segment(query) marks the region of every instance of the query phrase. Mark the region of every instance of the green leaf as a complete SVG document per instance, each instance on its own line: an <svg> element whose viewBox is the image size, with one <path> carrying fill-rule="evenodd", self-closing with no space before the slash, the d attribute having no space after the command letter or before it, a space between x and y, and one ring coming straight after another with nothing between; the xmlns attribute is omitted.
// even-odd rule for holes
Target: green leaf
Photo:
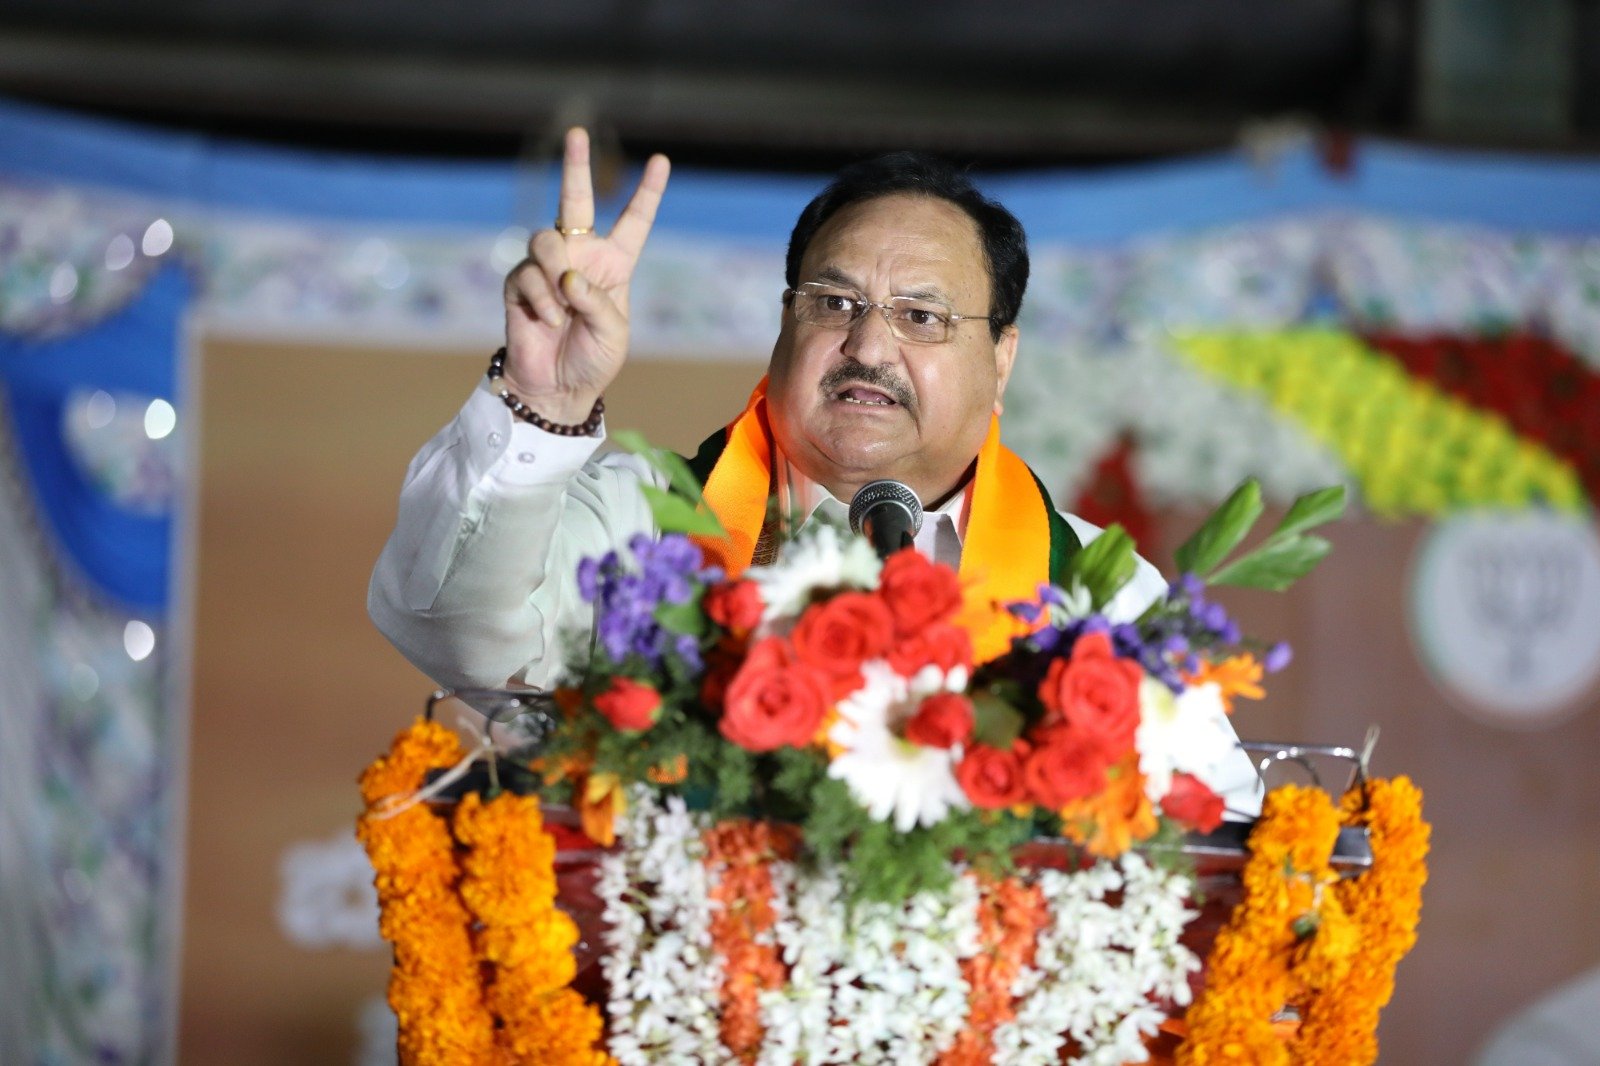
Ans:
<svg viewBox="0 0 1600 1066"><path fill-rule="evenodd" d="M1302 495L1295 500L1272 535L1273 539L1294 535L1339 518L1343 515L1346 503L1346 491L1344 486L1338 485L1324 488Z"/></svg>
<svg viewBox="0 0 1600 1066"><path fill-rule="evenodd" d="M1331 545L1322 537L1302 534L1268 542L1224 567L1209 579L1209 584L1283 591L1308 572L1329 552Z"/></svg>
<svg viewBox="0 0 1600 1066"><path fill-rule="evenodd" d="M1066 582L1069 586L1075 579L1090 593L1092 606L1097 609L1105 605L1131 579L1137 568L1133 541L1120 525L1113 524L1072 557L1067 569Z"/></svg>
<svg viewBox="0 0 1600 1066"><path fill-rule="evenodd" d="M1217 566L1243 539L1263 511L1259 483L1253 478L1242 483L1230 496L1178 550L1175 558L1179 571L1203 576Z"/></svg>
<svg viewBox="0 0 1600 1066"><path fill-rule="evenodd" d="M670 450L657 448L649 444L645 437L636 431L620 430L610 435L625 451L638 455L667 478L672 490L697 505L702 501L702 486L684 459Z"/></svg>
<svg viewBox="0 0 1600 1066"><path fill-rule="evenodd" d="M625 451L639 455L648 461L652 460L657 449L650 445L642 434L633 430L618 430L608 433L610 439Z"/></svg>
<svg viewBox="0 0 1600 1066"><path fill-rule="evenodd" d="M654 611L655 620L669 632L699 637L706 633L707 618L694 599L684 603L672 604L664 603L657 606Z"/></svg>
<svg viewBox="0 0 1600 1066"><path fill-rule="evenodd" d="M641 490L650 506L656 525L664 532L722 536L725 532L716 517L708 511L699 510L693 503L678 495L644 484Z"/></svg>
<svg viewBox="0 0 1600 1066"><path fill-rule="evenodd" d="M1022 713L1006 701L990 692L977 692L972 695L974 710L974 735L977 742L1008 752L1016 739L1020 736L1024 722Z"/></svg>

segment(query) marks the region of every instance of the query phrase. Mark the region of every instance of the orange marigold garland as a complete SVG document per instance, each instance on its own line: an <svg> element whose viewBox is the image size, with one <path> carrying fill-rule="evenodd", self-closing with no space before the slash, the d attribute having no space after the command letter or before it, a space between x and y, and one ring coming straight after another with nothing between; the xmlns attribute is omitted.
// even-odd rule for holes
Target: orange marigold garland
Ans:
<svg viewBox="0 0 1600 1066"><path fill-rule="evenodd" d="M1375 780L1342 800L1342 823L1368 827L1374 859L1370 871L1339 882L1327 862L1341 817L1321 790L1289 787L1271 792L1250 842L1251 856L1244 869L1245 896L1217 938L1207 965L1207 987L1188 1014L1189 1039L1179 1048L1178 1063L1236 1062L1360 1066L1376 1061L1378 1014L1392 996L1396 964L1415 943L1430 830L1421 817L1421 793L1403 776L1392 781ZM1305 1021L1287 1043L1273 1034L1270 1016L1292 1001Z"/></svg>
<svg viewBox="0 0 1600 1066"><path fill-rule="evenodd" d="M1261 818L1249 838L1250 857L1243 868L1244 896L1216 939L1206 965L1207 985L1185 1016L1190 1035L1177 1051L1176 1063L1197 1066L1220 1063L1272 1066L1289 1063L1288 1050L1275 1032L1270 1019L1288 1003L1297 986L1290 969L1308 920L1314 921L1324 886L1331 876L1328 864L1340 824L1331 800L1321 789L1286 785L1267 794Z"/></svg>
<svg viewBox="0 0 1600 1066"><path fill-rule="evenodd" d="M798 844L793 830L770 823L734 819L709 828L704 834L706 866L715 873L710 893L715 906L711 926L714 948L723 961L725 975L721 991L720 1037L725 1046L743 1062L754 1062L766 1035L760 1019L759 992L781 987L788 976L779 949L770 934L776 919L771 863L777 859L791 859Z"/></svg>
<svg viewBox="0 0 1600 1066"><path fill-rule="evenodd" d="M1415 943L1431 828L1422 818L1422 794L1407 777L1369 782L1364 798L1359 790L1345 796L1342 806L1346 824L1367 826L1371 840L1374 864L1364 875L1338 883L1333 893L1359 933L1360 949L1352 953L1347 970L1311 1003L1295 1049L1298 1061L1308 1064L1366 1064L1376 1061L1378 1050L1376 1032L1381 1010L1393 996L1395 967Z"/></svg>
<svg viewBox="0 0 1600 1066"><path fill-rule="evenodd" d="M570 918L555 908L554 841L543 829L538 799L504 793L486 802L477 793L464 797L449 822L412 798L423 785L428 771L456 764L465 754L456 735L435 722L419 720L397 736L389 753L376 760L360 778L367 809L357 826L374 866L381 910L380 931L395 947L388 999L399 1020L398 1052L408 1066L443 1064L570 1064L602 1066L612 1060L596 1047L603 1025L599 1012L570 987L577 930Z"/></svg>
<svg viewBox="0 0 1600 1066"><path fill-rule="evenodd" d="M458 738L439 724L419 719L396 737L388 754L375 761L361 776L361 791L368 806L356 830L374 866L381 912L380 931L395 949L387 998L399 1021L398 1048L402 1062L410 1064L474 1064L502 1062L494 1041L494 1022L485 1004L469 930L470 918L456 891L459 874L449 825L420 802L387 817L385 806L422 788L427 770L451 765L463 756Z"/></svg>
<svg viewBox="0 0 1600 1066"><path fill-rule="evenodd" d="M461 897L479 925L473 937L478 956L487 967L487 1004L501 1022L496 1039L513 1063L597 1066L611 1060L594 1046L604 1027L599 1011L568 987L576 973L572 949L579 936L571 917L555 907L554 840L542 827L539 799L503 792L487 803L477 794L466 795L456 809L453 821L457 841L468 849L462 859Z"/></svg>
<svg viewBox="0 0 1600 1066"><path fill-rule="evenodd" d="M1015 877L1001 878L976 874L980 890L978 909L980 951L961 962L962 975L970 987L968 1022L953 1046L939 1057L935 1066L988 1066L995 1054L993 1030L1016 1016L1012 988L1022 970L1033 965L1037 938L1049 918L1040 888Z"/></svg>

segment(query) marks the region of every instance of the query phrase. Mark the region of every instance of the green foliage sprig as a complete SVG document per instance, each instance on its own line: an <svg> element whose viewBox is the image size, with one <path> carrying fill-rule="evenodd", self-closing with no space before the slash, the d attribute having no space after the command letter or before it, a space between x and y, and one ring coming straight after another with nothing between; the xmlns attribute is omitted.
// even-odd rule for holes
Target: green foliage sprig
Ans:
<svg viewBox="0 0 1600 1066"><path fill-rule="evenodd" d="M1342 517L1347 502L1344 486L1327 487L1298 497L1273 532L1254 549L1225 563L1225 559L1248 535L1263 511L1259 481L1250 479L1241 484L1213 514L1176 552L1178 570L1195 575L1207 584L1282 591L1309 572L1332 548L1326 539L1306 531Z"/></svg>

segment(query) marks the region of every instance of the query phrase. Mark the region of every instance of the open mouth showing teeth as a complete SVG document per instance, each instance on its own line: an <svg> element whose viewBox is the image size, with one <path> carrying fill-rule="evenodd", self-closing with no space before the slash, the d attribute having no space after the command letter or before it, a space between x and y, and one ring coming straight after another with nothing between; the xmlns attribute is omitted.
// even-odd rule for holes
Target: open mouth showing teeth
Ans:
<svg viewBox="0 0 1600 1066"><path fill-rule="evenodd" d="M895 401L885 394L873 389L855 387L845 389L836 394L836 398L844 402L867 406L895 406Z"/></svg>

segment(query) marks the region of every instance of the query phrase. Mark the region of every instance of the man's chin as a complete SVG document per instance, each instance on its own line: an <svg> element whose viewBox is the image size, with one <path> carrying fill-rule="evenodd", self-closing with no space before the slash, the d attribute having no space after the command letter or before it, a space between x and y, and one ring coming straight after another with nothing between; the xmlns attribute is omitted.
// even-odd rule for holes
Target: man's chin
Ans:
<svg viewBox="0 0 1600 1066"><path fill-rule="evenodd" d="M878 479L907 480L904 460L907 452L901 441L880 437L873 439L835 438L826 449L819 449L808 464L797 464L808 477L828 487L836 496L847 501L853 490L842 496L835 486L859 486ZM805 468L814 465L815 470Z"/></svg>

